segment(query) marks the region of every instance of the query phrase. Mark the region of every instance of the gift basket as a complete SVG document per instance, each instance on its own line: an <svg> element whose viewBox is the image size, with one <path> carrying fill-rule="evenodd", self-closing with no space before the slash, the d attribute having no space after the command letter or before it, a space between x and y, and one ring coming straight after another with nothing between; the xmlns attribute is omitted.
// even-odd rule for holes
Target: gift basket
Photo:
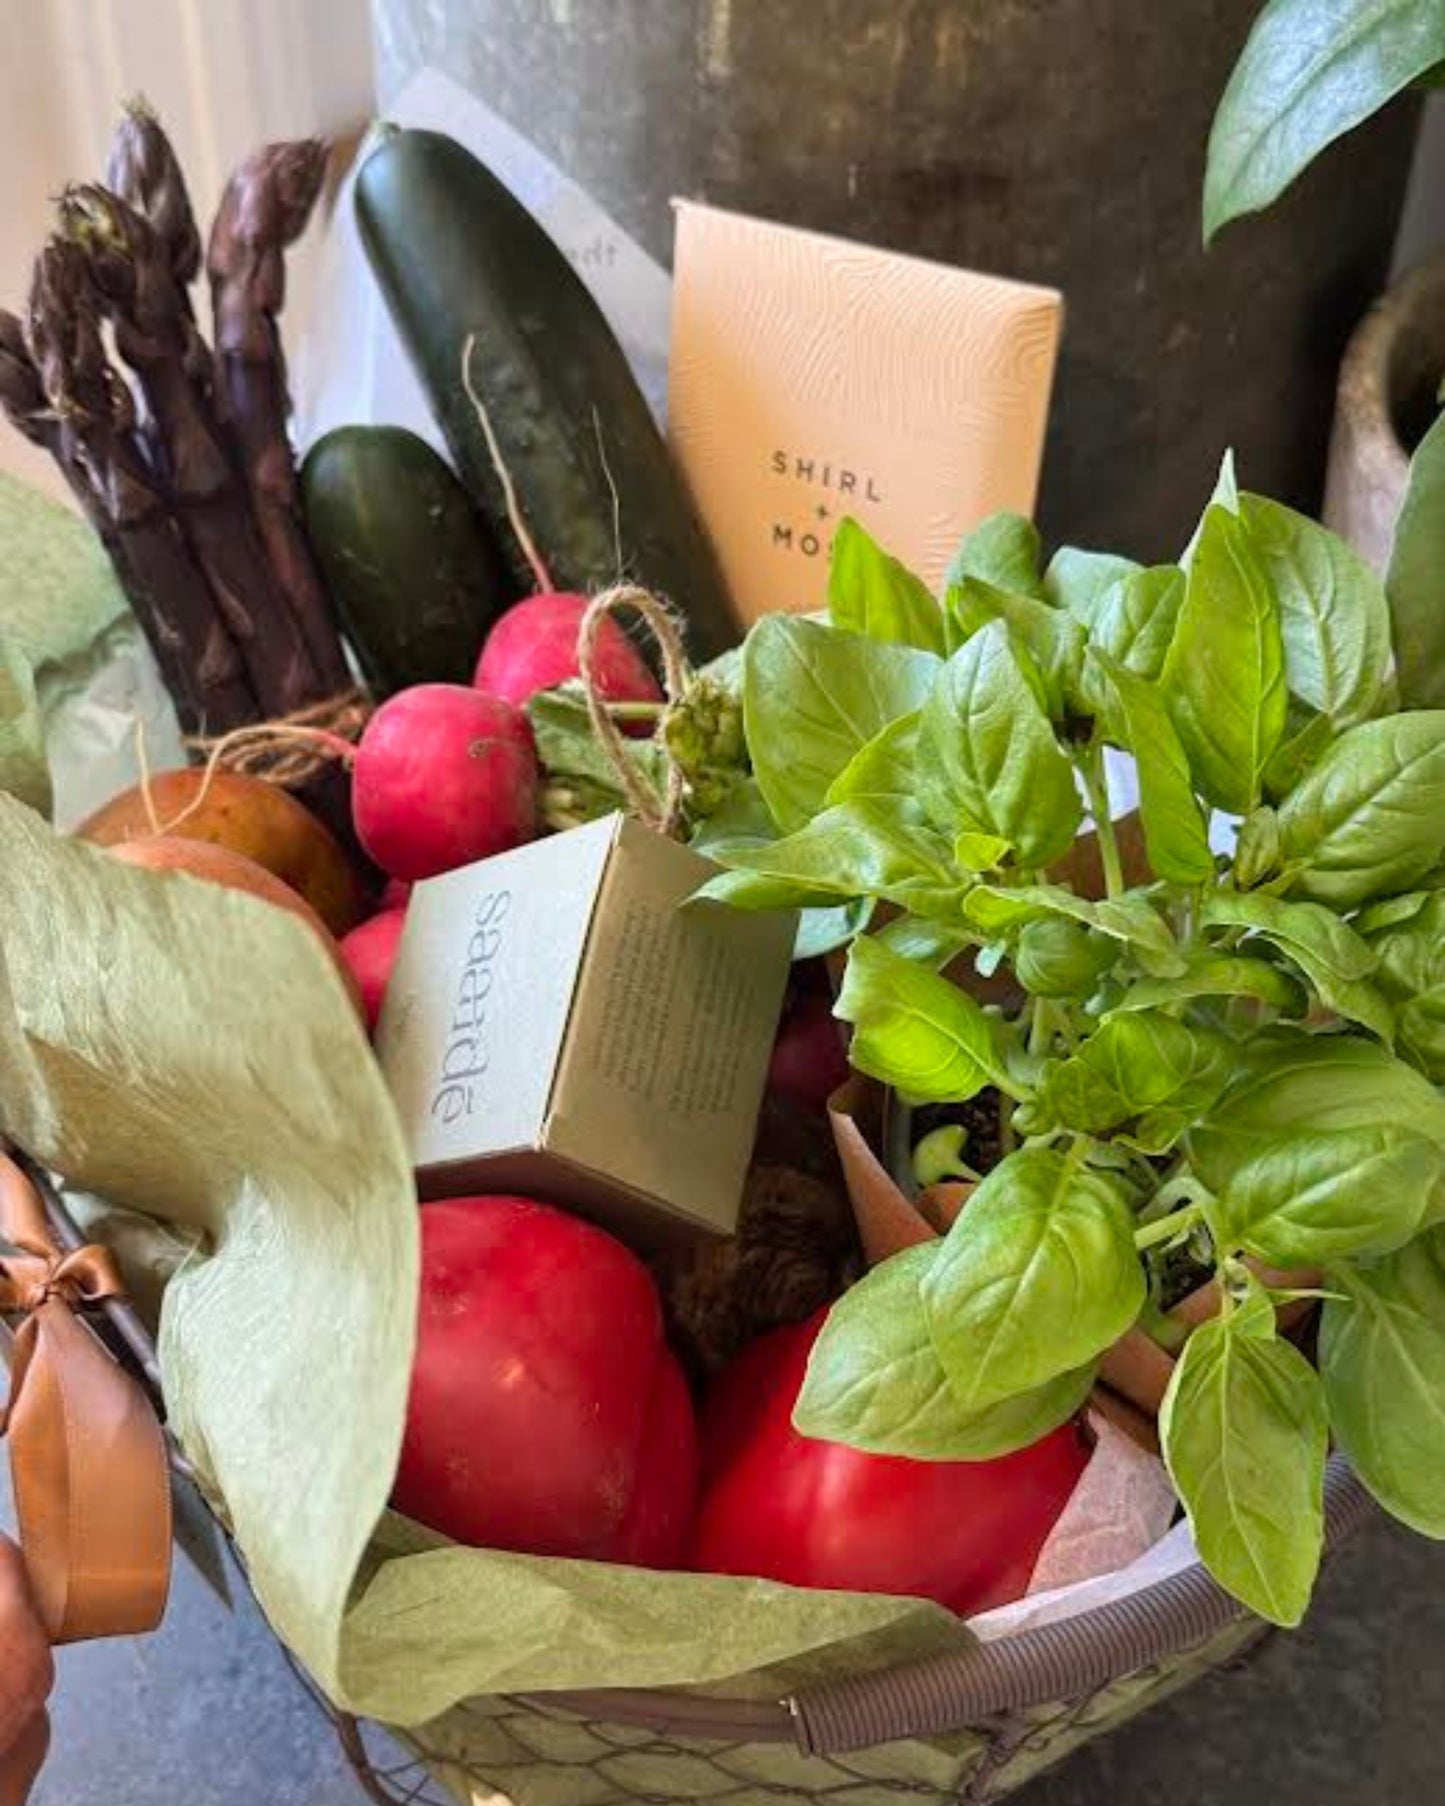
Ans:
<svg viewBox="0 0 1445 1806"><path fill-rule="evenodd" d="M123 123L106 183L67 189L23 318L0 316L0 397L12 422L56 456L91 528L25 504L33 594L0 628L0 1304L16 1326L8 1427L25 1555L53 1641L146 1629L163 1610L172 1537L210 1564L219 1532L375 1799L602 1806L611 1801L989 1799L1306 1612L1320 1563L1378 1502L1424 1534L1444 1535L1445 1239L1439 884L1445 865L1445 695L1408 626L1433 574L1417 554L1403 603L1334 535L1237 483L1230 459L1176 563L1041 544L1024 513L996 508L926 582L843 510L812 598L735 624L727 574L602 311L527 209L455 139L415 127L378 133L341 198L452 455L386 423L337 426L294 467L279 324L285 261L325 178L320 146L268 146L232 179L205 250L215 328L208 344L190 291L203 255L178 163L142 108ZM808 481L868 503L867 466L808 461ZM1057 308L991 295L1034 353ZM155 671L174 705L186 751L155 757ZM724 457L694 420L686 463ZM106 559L151 650L135 647Z"/></svg>

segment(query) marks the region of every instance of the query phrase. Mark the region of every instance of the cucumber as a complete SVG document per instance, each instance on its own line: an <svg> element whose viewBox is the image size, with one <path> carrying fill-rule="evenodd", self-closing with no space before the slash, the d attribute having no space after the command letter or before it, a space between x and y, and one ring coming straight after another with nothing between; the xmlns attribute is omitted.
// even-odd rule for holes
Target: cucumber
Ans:
<svg viewBox="0 0 1445 1806"><path fill-rule="evenodd" d="M481 401L552 589L591 593L626 577L664 594L686 615L693 656L708 659L736 642L740 633L712 546L623 353L597 304L562 252L501 182L463 147L440 133L395 129L365 161L355 185L356 217L370 264L428 395L464 483L520 585L539 586L512 525L484 423L467 391L462 362L470 341L466 375Z"/></svg>
<svg viewBox="0 0 1445 1806"><path fill-rule="evenodd" d="M386 426L348 426L329 432L308 453L301 471L301 496L308 535L337 613L373 688L382 695L422 682L470 683L485 633L512 598L497 556L454 473L429 445L408 430Z"/></svg>

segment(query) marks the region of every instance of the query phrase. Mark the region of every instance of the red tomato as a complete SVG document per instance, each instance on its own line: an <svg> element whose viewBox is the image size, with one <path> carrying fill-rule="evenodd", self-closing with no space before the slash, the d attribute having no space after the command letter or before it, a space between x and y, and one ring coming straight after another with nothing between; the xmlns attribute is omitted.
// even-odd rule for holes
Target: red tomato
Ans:
<svg viewBox="0 0 1445 1806"><path fill-rule="evenodd" d="M513 1196L463 1198L423 1206L419 1338L395 1497L398 1509L463 1544L665 1567L679 1564L685 1552L696 1488L696 1443L691 1404L678 1364L664 1343L658 1297L643 1264L605 1232L549 1206Z"/></svg>
<svg viewBox="0 0 1445 1806"><path fill-rule="evenodd" d="M703 1490L693 1548L693 1565L700 1570L762 1577L797 1585L927 1597L965 1616L1022 1597L1043 1544L1088 1462L1079 1430L1070 1423L1016 1454L985 1462L928 1462L862 1453L838 1444L803 1437L792 1428L791 1415L811 1348L827 1312L822 1310L805 1323L781 1329L753 1342L717 1381L702 1417Z"/></svg>

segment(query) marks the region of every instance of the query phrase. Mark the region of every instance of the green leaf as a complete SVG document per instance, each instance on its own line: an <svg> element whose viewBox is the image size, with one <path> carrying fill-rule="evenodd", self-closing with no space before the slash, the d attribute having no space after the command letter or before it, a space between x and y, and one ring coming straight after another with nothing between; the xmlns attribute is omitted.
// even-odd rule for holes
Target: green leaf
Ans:
<svg viewBox="0 0 1445 1806"><path fill-rule="evenodd" d="M953 1390L931 1339L919 1289L921 1281L942 1254L941 1242L908 1249L879 1264L834 1305L813 1347L793 1415L794 1426L800 1433L872 1452L923 1460L978 1461L993 1459L1029 1445L1067 1421L1083 1404L1094 1381L1092 1365L1026 1392L980 1408L968 1409Z"/></svg>
<svg viewBox="0 0 1445 1806"><path fill-rule="evenodd" d="M1161 1408L1160 1431L1166 1465L1188 1513L1201 1558L1219 1583L1261 1616L1286 1627L1298 1625L1308 1606L1323 1546L1323 1478L1329 1427L1321 1381L1303 1354L1277 1335L1272 1304L1260 1289L1243 1304L1195 1329L1185 1344Z"/></svg>
<svg viewBox="0 0 1445 1806"><path fill-rule="evenodd" d="M1020 929L1012 963L1017 980L1032 996L1086 998L1119 957L1120 943L1063 916L1050 916L1027 922Z"/></svg>
<svg viewBox="0 0 1445 1806"><path fill-rule="evenodd" d="M1239 508L1255 555L1273 591L1279 610L1288 689L1304 704L1328 717L1337 730L1368 718L1374 711L1388 683L1391 654L1389 609L1381 581L1344 539L1282 504L1257 495L1242 495Z"/></svg>
<svg viewBox="0 0 1445 1806"><path fill-rule="evenodd" d="M1270 205L1330 143L1372 115L1445 56L1445 20L1437 4L1419 0L1269 0L1257 19L1219 105L1209 139L1203 213L1205 243L1229 221Z"/></svg>
<svg viewBox="0 0 1445 1806"><path fill-rule="evenodd" d="M1029 869L1046 865L1071 847L1083 815L1072 764L1062 750L1021 668L1004 623L995 621L981 628L944 666L923 710L918 762L920 796L933 821L947 832L968 828L1004 839L1017 850L1018 862Z"/></svg>
<svg viewBox="0 0 1445 1806"><path fill-rule="evenodd" d="M944 621L940 607L924 583L878 545L856 519L846 516L839 524L832 546L828 588L830 618L834 626L879 642L900 644L939 654L945 651Z"/></svg>
<svg viewBox="0 0 1445 1806"><path fill-rule="evenodd" d="M1109 1014L1159 1008L1197 998L1222 997L1252 999L1288 1017L1303 1017L1309 1004L1304 990L1291 976L1264 959L1191 951L1181 971L1168 977L1138 980L1110 1007Z"/></svg>
<svg viewBox="0 0 1445 1806"><path fill-rule="evenodd" d="M1304 898L1348 910L1379 896L1410 889L1439 861L1445 850L1445 709L1403 713L1360 724L1344 732L1279 808L1280 845L1286 865L1294 870L1293 889Z"/></svg>
<svg viewBox="0 0 1445 1806"><path fill-rule="evenodd" d="M1272 799L1282 799L1300 784L1332 743L1336 735L1335 725L1327 715L1312 713L1291 697L1287 710L1285 734L1266 766L1265 775L1265 792Z"/></svg>
<svg viewBox="0 0 1445 1806"><path fill-rule="evenodd" d="M1411 907L1409 914L1391 916L1382 910L1368 943L1378 963L1376 978L1380 990L1395 1007L1395 1025L1398 1051L1437 1085L1445 1084L1445 892L1436 891L1390 901L1398 906Z"/></svg>
<svg viewBox="0 0 1445 1806"><path fill-rule="evenodd" d="M1261 800L1264 770L1284 731L1287 696L1279 615L1268 580L1241 520L1218 503L1208 508L1189 570L1184 600L1161 681L1199 791L1214 805L1244 815Z"/></svg>
<svg viewBox="0 0 1445 1806"><path fill-rule="evenodd" d="M1421 1075L1372 1041L1336 1035L1316 1036L1279 1031L1259 1036L1242 1051L1238 1080L1187 1138L1192 1167L1216 1198L1205 1213L1220 1253L1243 1251L1280 1266L1305 1266L1392 1252L1445 1213L1445 1101Z"/></svg>
<svg viewBox="0 0 1445 1806"><path fill-rule="evenodd" d="M1040 576L1041 543L1037 529L1028 518L1005 510L991 515L965 537L948 566L944 584L945 592L973 577L1015 595L1042 596L1044 584Z"/></svg>
<svg viewBox="0 0 1445 1806"><path fill-rule="evenodd" d="M1264 882L1278 873L1280 866L1279 830L1276 812L1267 805L1262 805L1242 821L1237 834L1233 864L1235 882L1244 890Z"/></svg>
<svg viewBox="0 0 1445 1806"><path fill-rule="evenodd" d="M1415 450L1410 463L1407 488L1397 523L1386 578L1398 688L1402 705L1408 709L1445 708L1445 416L1436 419Z"/></svg>
<svg viewBox="0 0 1445 1806"><path fill-rule="evenodd" d="M832 782L824 800L829 807L866 796L915 797L917 793L916 760L920 715L916 712L898 718L865 743Z"/></svg>
<svg viewBox="0 0 1445 1806"><path fill-rule="evenodd" d="M1445 1236L1438 1230L1417 1239L1378 1264L1337 1266L1329 1275L1330 1291L1343 1295L1326 1300L1321 1321L1319 1359L1332 1428L1339 1444L1370 1493L1395 1517L1427 1536L1445 1540Z"/></svg>
<svg viewBox="0 0 1445 1806"><path fill-rule="evenodd" d="M1082 628L1066 613L1033 596L1012 594L977 578L967 578L947 591L947 608L961 644L991 620L1006 622L1013 640L1031 658L1043 683L1045 712L1059 720L1077 704L1085 642Z"/></svg>
<svg viewBox="0 0 1445 1806"><path fill-rule="evenodd" d="M1184 972L1187 963L1165 920L1145 897L1137 895L1094 901L1078 897L1059 885L998 886L980 882L965 894L961 905L964 917L990 936L1050 916L1078 921L1128 945L1140 962L1166 976Z"/></svg>
<svg viewBox="0 0 1445 1806"><path fill-rule="evenodd" d="M962 1101L1004 1078L997 1059L990 1020L972 997L944 978L865 935L853 943L835 1014L855 1027L849 1050L850 1063L858 1070L889 1084L911 1101Z"/></svg>
<svg viewBox="0 0 1445 1806"><path fill-rule="evenodd" d="M957 1396L966 1408L977 1409L1034 1389L1091 1363L1133 1324L1147 1296L1144 1275L1133 1241L1133 1219L1121 1192L1111 1181L1050 1149L1027 1149L1010 1154L991 1171L946 1235L938 1258L922 1278L920 1288L932 1338Z"/></svg>
<svg viewBox="0 0 1445 1806"><path fill-rule="evenodd" d="M1150 1155L1165 1152L1186 1128L1217 1101L1232 1074L1238 1052L1228 1037L1211 1030L1193 1027L1155 1010L1108 1017L1084 1042L1079 1051L1050 1069L1032 1111L1041 1121L1090 1134L1102 1134L1134 1124L1126 1139Z"/></svg>
<svg viewBox="0 0 1445 1806"><path fill-rule="evenodd" d="M1205 820L1195 796L1187 760L1158 688L1100 652L1097 659L1106 685L1112 693L1110 715L1118 718L1119 738L1136 759L1141 814L1150 864L1156 875L1165 881L1190 886L1202 885L1214 876L1215 860L1209 844Z"/></svg>
<svg viewBox="0 0 1445 1806"><path fill-rule="evenodd" d="M896 955L935 970L942 970L967 949L977 944L977 937L964 927L933 919L905 914L885 923L871 938Z"/></svg>
<svg viewBox="0 0 1445 1806"><path fill-rule="evenodd" d="M824 898L884 897L927 914L950 908L963 890L946 841L920 822L916 804L896 797L868 796L827 809L795 833L775 841L723 849L714 855L733 873L748 873L791 886L811 901ZM710 885L699 894L716 896Z"/></svg>
<svg viewBox="0 0 1445 1806"><path fill-rule="evenodd" d="M552 690L536 693L526 705L539 762L549 777L582 780L598 789L597 814L627 806L611 760L596 738L580 684L574 681ZM627 757L660 800L666 787L667 763L663 749L653 740L624 740Z"/></svg>
<svg viewBox="0 0 1445 1806"><path fill-rule="evenodd" d="M876 900L869 897L861 897L837 906L812 905L801 909L793 953L794 962L818 958L848 944L867 929L874 913Z"/></svg>
<svg viewBox="0 0 1445 1806"><path fill-rule="evenodd" d="M1356 931L1320 904L1284 901L1270 895L1214 890L1205 897L1200 916L1201 926L1239 929L1274 946L1300 969L1326 1008L1347 1019L1362 1024L1390 1045L1396 1031L1392 1012L1383 993L1368 981L1377 964L1377 955Z"/></svg>
<svg viewBox="0 0 1445 1806"><path fill-rule="evenodd" d="M892 722L921 708L942 665L933 655L907 647L881 644L798 616L767 615L751 629L743 649L745 734L761 792L779 826L787 833L801 827L824 806L829 787L862 747Z"/></svg>
<svg viewBox="0 0 1445 1806"><path fill-rule="evenodd" d="M1179 560L1179 565L1187 573L1192 564L1210 507L1218 504L1234 515L1239 513L1239 494L1233 449L1228 447L1223 454L1213 490L1192 536Z"/></svg>
<svg viewBox="0 0 1445 1806"><path fill-rule="evenodd" d="M1120 556L1063 546L1053 555L1043 580L1043 599L1066 611L1087 630L1091 628L1105 600L1120 581L1141 569L1135 561Z"/></svg>
<svg viewBox="0 0 1445 1806"><path fill-rule="evenodd" d="M1186 593L1186 579L1178 566L1165 565L1135 570L1112 586L1103 596L1089 633L1090 656L1112 661L1150 684L1160 677L1173 642Z"/></svg>

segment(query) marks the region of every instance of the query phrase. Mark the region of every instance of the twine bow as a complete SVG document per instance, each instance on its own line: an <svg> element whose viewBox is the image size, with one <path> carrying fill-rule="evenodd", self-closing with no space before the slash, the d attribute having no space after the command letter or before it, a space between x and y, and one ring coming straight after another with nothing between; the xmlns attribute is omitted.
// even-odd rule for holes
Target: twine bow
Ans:
<svg viewBox="0 0 1445 1806"><path fill-rule="evenodd" d="M158 1421L142 1389L118 1366L77 1314L124 1291L110 1251L91 1245L67 1253L55 1243L35 1188L14 1161L0 1152L0 1238L17 1251L0 1257L0 1312L23 1316L14 1336L9 1399L0 1415L0 1433L9 1439L20 1540L40 1616L54 1644L154 1629L164 1610L170 1575L171 1509L165 1446Z"/></svg>

